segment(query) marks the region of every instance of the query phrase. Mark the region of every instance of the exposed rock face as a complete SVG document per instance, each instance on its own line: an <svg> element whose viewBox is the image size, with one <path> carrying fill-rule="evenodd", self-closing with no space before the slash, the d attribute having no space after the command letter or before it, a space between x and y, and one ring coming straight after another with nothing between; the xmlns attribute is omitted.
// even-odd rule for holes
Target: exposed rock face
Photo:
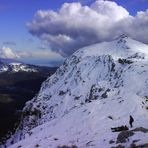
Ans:
<svg viewBox="0 0 148 148"><path fill-rule="evenodd" d="M37 96L27 103L23 110L22 119L20 125L11 139L15 143L22 139L26 139L12 146L13 148L19 144L25 147L29 146L33 147L35 143L38 140L41 147L49 147L54 148L60 145L75 145L81 148L91 147L95 148L100 147L104 148L114 146L116 146L116 143L109 143L110 140L115 141L119 133L112 133L111 128L112 127L124 125L130 126L128 124L130 114L134 117L133 127L143 127L148 128L148 112L147 108L148 106L147 101L148 91L148 46L124 36L123 36L111 42L105 42L80 49L76 52L57 70L55 74L46 80L43 84ZM129 141L123 143L127 146L131 144L130 137L135 138L138 136L139 142L143 143L147 141L138 131L137 134L128 134ZM146 137L148 138L148 133L142 133ZM59 140L51 140L55 138ZM122 141L118 140L119 144ZM33 143L30 141L36 141Z"/></svg>

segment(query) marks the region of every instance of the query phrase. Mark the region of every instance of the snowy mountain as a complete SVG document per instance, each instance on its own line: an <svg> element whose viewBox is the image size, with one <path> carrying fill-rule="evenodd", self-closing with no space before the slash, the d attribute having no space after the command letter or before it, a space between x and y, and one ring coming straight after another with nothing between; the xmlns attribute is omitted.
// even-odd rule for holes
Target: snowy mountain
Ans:
<svg viewBox="0 0 148 148"><path fill-rule="evenodd" d="M57 70L55 74L48 78L43 84L39 92L31 101L27 102L23 110L22 118L19 126L11 138L7 141L7 145L10 145L11 148L18 148L16 147L27 148L39 147L46 148L62 148L63 145L71 146L81 148L106 148L123 146L127 148L137 145L138 146L148 147L148 90L148 46L124 35L110 42L105 42L85 47L79 50L67 59L61 67ZM130 114L134 118L133 127L131 128L129 124L129 118ZM113 132L114 129L117 132Z"/></svg>
<svg viewBox="0 0 148 148"><path fill-rule="evenodd" d="M12 59L6 59L0 58L0 73L5 72L37 72L37 67L32 65L28 65L21 62L16 61Z"/></svg>

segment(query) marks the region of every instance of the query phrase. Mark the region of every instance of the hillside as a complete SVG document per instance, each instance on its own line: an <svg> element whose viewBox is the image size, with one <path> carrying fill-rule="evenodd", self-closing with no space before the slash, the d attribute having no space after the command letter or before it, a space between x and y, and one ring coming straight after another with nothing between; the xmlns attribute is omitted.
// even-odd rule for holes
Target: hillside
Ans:
<svg viewBox="0 0 148 148"><path fill-rule="evenodd" d="M15 70L10 68L5 71L0 70L0 118L1 119L0 126L0 138L4 136L9 130L13 131L14 126L17 126L17 123L22 109L27 101L31 99L39 90L41 84L47 77L55 72L56 68L44 67L35 66L31 65L28 65L24 64L31 69L29 70L30 71L22 70L17 71ZM3 64L0 65L14 65L9 63L14 61L15 60L1 59L0 60ZM19 68L18 66L17 69Z"/></svg>
<svg viewBox="0 0 148 148"><path fill-rule="evenodd" d="M142 43L134 40L124 35L110 42L105 42L85 47L77 51L67 59L61 67L57 70L55 74L50 77L43 83L39 92L32 100L27 102L25 107L24 107L19 126L16 131L8 141L7 139L7 144L12 148L20 147L25 148L41 147L42 148L56 148L65 145L71 146L74 145L79 148L97 148L122 147L118 145L128 148L133 146L146 147L148 143L148 90L148 45ZM129 117L132 116L134 120L133 127L130 127L129 122Z"/></svg>

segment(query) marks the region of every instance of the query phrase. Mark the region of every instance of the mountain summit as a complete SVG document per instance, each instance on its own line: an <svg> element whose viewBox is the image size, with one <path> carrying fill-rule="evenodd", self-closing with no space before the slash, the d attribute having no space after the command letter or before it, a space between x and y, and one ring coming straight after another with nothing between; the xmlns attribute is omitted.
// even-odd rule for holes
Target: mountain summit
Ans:
<svg viewBox="0 0 148 148"><path fill-rule="evenodd" d="M25 107L24 107L20 124L13 136L6 142L11 148L15 148L20 146L24 148L32 148L38 145L43 148L56 148L65 145L71 146L74 145L80 148L103 148L116 147L120 145L127 147L139 145L146 145L148 137L148 67L148 46L132 39L126 36L121 36L115 40L92 45L81 49L77 51L67 59L61 67L57 70L55 74L50 77L43 83L39 92L31 101L27 102ZM133 123L130 118L133 118Z"/></svg>

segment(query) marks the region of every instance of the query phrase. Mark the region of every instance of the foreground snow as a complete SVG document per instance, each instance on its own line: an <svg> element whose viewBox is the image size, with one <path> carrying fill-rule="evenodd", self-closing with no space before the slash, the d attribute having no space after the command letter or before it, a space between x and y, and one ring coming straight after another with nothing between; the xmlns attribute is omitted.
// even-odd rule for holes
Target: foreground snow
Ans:
<svg viewBox="0 0 148 148"><path fill-rule="evenodd" d="M107 148L112 146L116 146L120 144L128 147L133 143L138 145L147 143L148 135L147 128L148 130L148 60L148 46L122 35L121 37L111 42L105 42L80 49L69 58L65 62L57 71L54 75L49 78L44 82L38 95L28 102L23 110L22 120L19 127L14 135L7 141L7 145L11 145L11 148L15 148L20 146L26 148L32 148L38 146L45 148L56 148L61 145L75 145L79 148L84 148L88 147L95 148ZM117 137L119 137L119 132L112 132L110 128L125 125L129 126L129 116L132 115L134 119L133 127L134 131L133 135L126 138L124 142L119 141ZM145 127L146 133L141 130L137 131L134 128ZM13 142L14 145L9 144Z"/></svg>
<svg viewBox="0 0 148 148"><path fill-rule="evenodd" d="M19 146L20 145L24 148L32 148L36 146L38 144L43 148L57 148L57 146L62 145L76 145L80 148L85 148L87 147L100 148L98 147L107 148L112 146L116 144L109 144L110 140L117 141L116 136L117 138L118 133L113 133L110 128L122 125L128 125L128 114L130 114L124 110L128 109L129 110L130 108L123 109L113 107L115 106L119 106L119 105L116 101L112 101L112 103L109 103L111 105L107 105L108 101L105 101L106 105L101 103L98 100L81 107L77 107L72 111L67 114L61 118L58 118L44 124L35 128L30 132L32 132L31 136L27 135L26 134L26 139L16 144L15 144L10 148L15 148ZM137 143L141 144L142 143L146 143L148 138L148 134L145 134L141 132L139 132L129 139L128 143L124 144L124 145L128 147L133 141L134 140L141 140ZM133 107L133 111L129 113L132 114L135 118L135 122L134 127L138 127L140 126L147 127L147 123L145 122L140 122L143 121L148 121L148 118L144 119L144 115L141 119L141 115L137 115L136 116L135 111ZM112 115L113 119L113 120L107 117ZM132 106L132 101L131 104L128 104ZM145 116L147 116L146 113Z"/></svg>

